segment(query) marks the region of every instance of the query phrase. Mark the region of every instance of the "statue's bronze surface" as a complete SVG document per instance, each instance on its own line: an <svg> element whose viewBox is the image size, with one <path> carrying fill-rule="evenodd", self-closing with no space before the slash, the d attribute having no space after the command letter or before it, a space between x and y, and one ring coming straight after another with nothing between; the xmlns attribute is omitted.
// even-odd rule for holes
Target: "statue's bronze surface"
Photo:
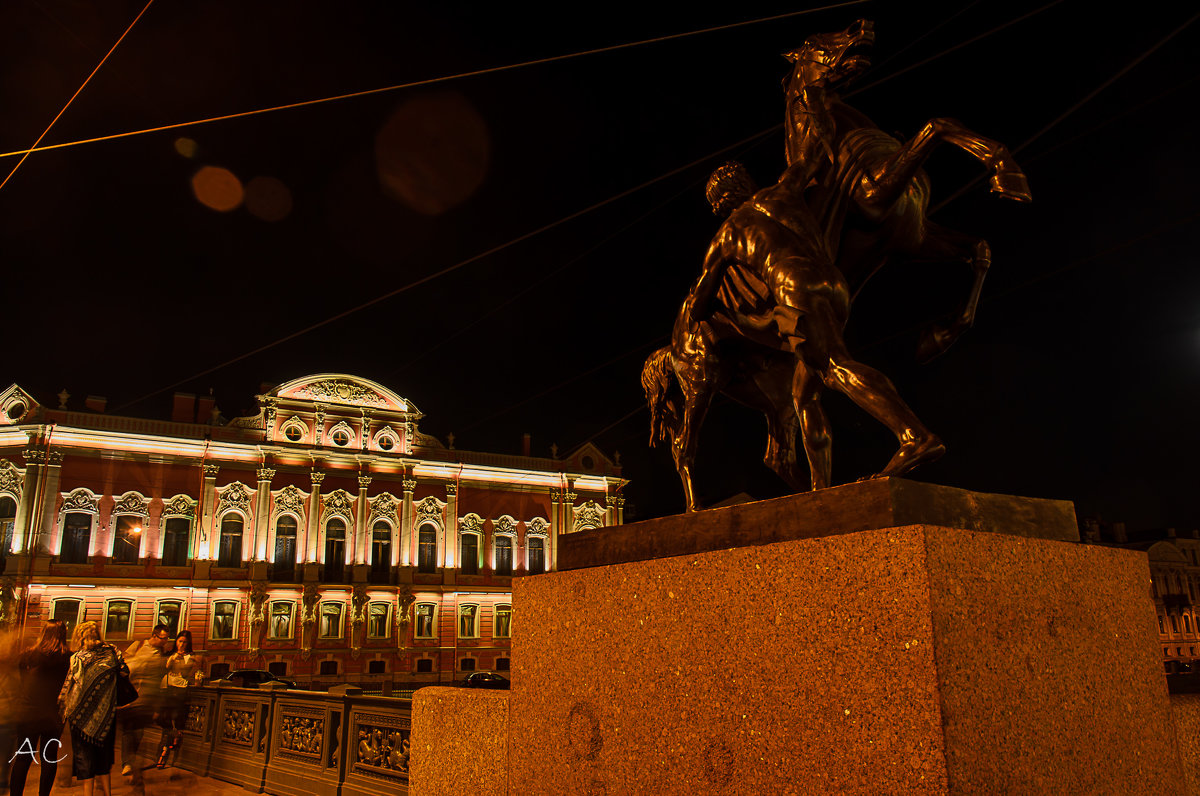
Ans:
<svg viewBox="0 0 1200 796"><path fill-rule="evenodd" d="M874 42L871 24L860 20L844 32L815 36L786 56L794 65L785 83L787 168L775 184L759 190L740 163L729 163L713 172L706 191L716 214L725 217L706 255L700 277L677 314L670 345L652 354L641 378L651 408L651 442L669 438L689 511L697 508L691 477L700 425L713 398L720 391L764 413L769 424L766 463L797 491L806 488L795 452L795 434L799 431L809 466L808 486L816 490L831 484L831 433L819 399L824 388L838 389L891 430L900 442L896 453L876 477L900 475L944 453L943 443L922 424L885 375L853 359L842 340L853 297L873 272L894 255L920 261L961 260L974 270L975 280L963 304L950 321L927 330L917 348L923 361L944 352L972 323L990 256L987 243L932 224L926 217L930 182L920 167L938 142L953 143L983 161L992 172L992 191L1024 202L1030 198L1025 179L1004 147L948 119L932 119L915 138L902 145L840 99L838 92L869 65L862 49Z"/></svg>

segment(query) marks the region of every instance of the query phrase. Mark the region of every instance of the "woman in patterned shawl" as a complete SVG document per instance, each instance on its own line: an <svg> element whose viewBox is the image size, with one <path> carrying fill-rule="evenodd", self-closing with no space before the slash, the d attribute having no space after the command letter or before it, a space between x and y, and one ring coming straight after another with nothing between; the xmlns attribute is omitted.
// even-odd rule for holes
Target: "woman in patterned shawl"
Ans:
<svg viewBox="0 0 1200 796"><path fill-rule="evenodd" d="M117 678L122 674L128 677L128 668L116 648L101 641L98 623L90 621L79 624L73 633L72 646L77 650L71 657L69 672L60 696L64 719L70 724L73 745L72 762L73 776L83 782L85 796L93 796L96 780L100 786L100 792L106 796L111 793L110 774L114 759Z"/></svg>

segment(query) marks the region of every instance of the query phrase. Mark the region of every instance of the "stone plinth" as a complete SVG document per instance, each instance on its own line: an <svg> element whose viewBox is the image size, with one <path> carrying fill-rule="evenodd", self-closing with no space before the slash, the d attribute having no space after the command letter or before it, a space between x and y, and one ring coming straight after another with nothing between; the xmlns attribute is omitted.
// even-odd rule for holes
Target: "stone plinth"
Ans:
<svg viewBox="0 0 1200 796"><path fill-rule="evenodd" d="M509 761L511 794L672 793L1180 793L1184 782L1157 647L1157 630L1145 554L1021 536L911 523L904 526L816 537L554 573L515 581ZM664 519L681 536L705 514ZM732 523L746 529L767 503L721 511L751 512ZM772 527L786 526L787 501L771 501L782 507ZM425 732L417 719L413 739Z"/></svg>
<svg viewBox="0 0 1200 796"><path fill-rule="evenodd" d="M508 793L509 692L446 687L425 687L414 692L412 702L412 723L423 730L413 733L409 775L409 792L413 794L470 794L474 796L501 796Z"/></svg>
<svg viewBox="0 0 1200 796"><path fill-rule="evenodd" d="M989 494L896 478L878 479L764 501L707 510L690 515L666 517L610 528L602 528L559 536L556 568L561 571L587 567L689 554L713 550L919 524L1069 541L1079 541L1074 505L1068 501Z"/></svg>

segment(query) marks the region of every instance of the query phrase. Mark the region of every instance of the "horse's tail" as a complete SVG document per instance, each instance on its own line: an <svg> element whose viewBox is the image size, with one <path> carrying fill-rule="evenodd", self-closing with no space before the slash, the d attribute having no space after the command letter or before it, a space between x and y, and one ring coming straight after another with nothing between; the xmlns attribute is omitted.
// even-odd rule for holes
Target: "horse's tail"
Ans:
<svg viewBox="0 0 1200 796"><path fill-rule="evenodd" d="M651 354L646 361L642 369L641 382L650 412L650 446L655 446L659 441L668 440L673 426L676 414L668 396L674 375L669 347L663 347Z"/></svg>

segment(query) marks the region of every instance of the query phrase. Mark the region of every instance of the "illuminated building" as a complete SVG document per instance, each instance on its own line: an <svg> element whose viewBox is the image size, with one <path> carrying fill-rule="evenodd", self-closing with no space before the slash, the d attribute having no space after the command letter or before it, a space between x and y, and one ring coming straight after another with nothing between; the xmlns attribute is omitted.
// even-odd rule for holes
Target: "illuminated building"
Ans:
<svg viewBox="0 0 1200 796"><path fill-rule="evenodd" d="M156 622L191 630L213 676L238 668L265 669L301 682L446 682L471 669L507 669L511 628L511 578L553 569L559 534L622 522L621 470L590 443L562 458L539 458L511 456L454 450L418 430L421 414L410 402L379 384L345 374L320 374L291 381L258 396L259 414L223 423L212 399L176 393L171 421L105 415L102 399L88 398L88 410L68 409L65 391L57 408L42 404L15 384L0 393L0 620L33 635L47 618L99 621L105 638L118 644L147 636Z"/></svg>

